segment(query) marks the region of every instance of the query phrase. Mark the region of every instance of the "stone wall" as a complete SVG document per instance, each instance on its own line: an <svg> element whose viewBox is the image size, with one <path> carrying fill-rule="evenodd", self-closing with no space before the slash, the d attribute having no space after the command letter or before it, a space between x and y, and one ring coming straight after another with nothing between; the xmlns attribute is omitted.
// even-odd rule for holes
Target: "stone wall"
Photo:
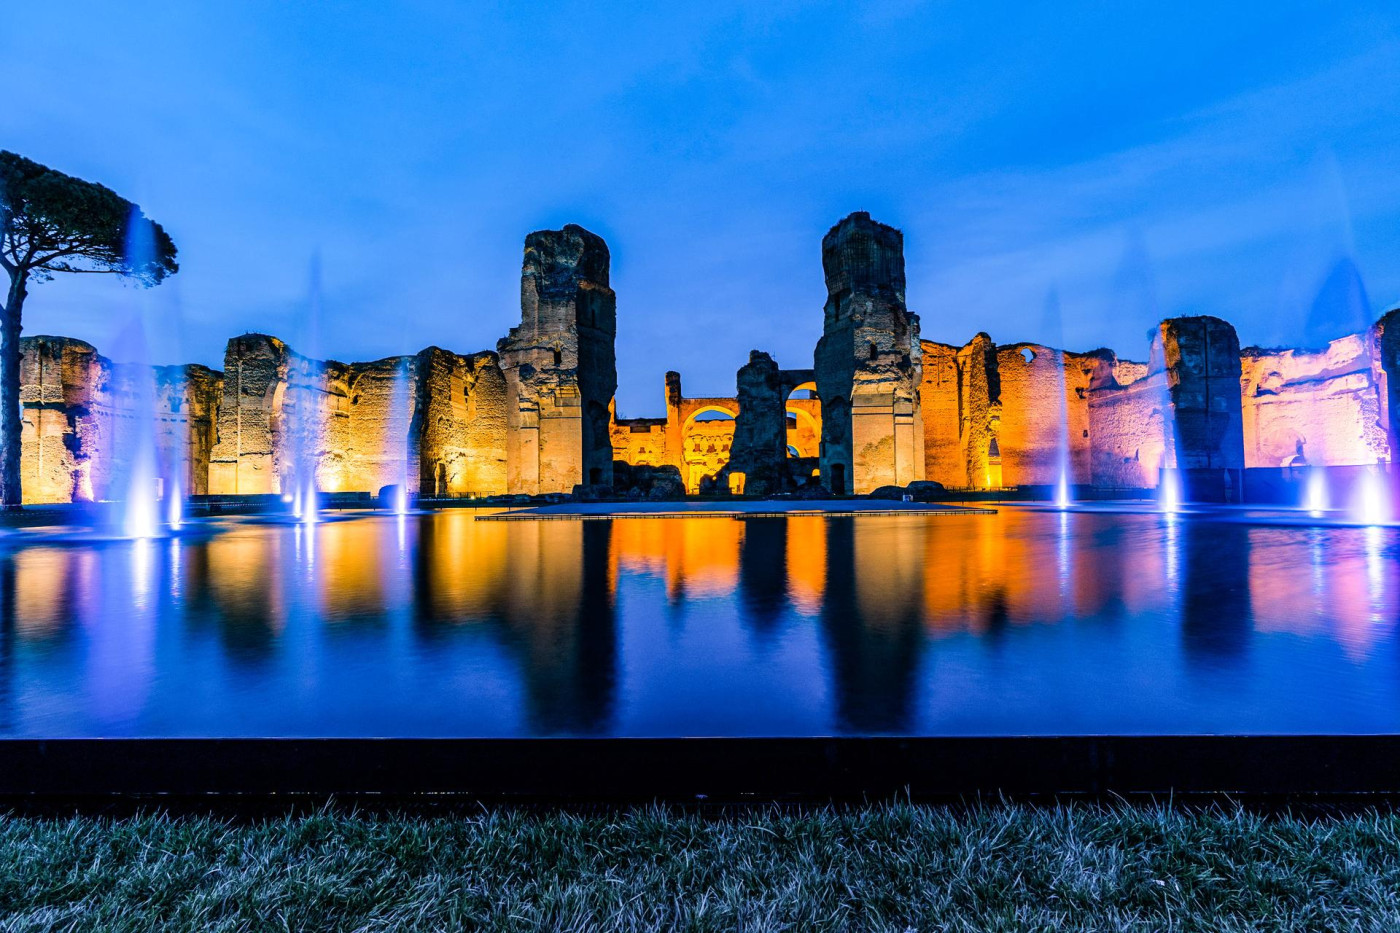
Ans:
<svg viewBox="0 0 1400 933"><path fill-rule="evenodd" d="M611 434L614 460L638 466L674 465L668 445L666 418L638 418L634 419L615 419L611 426Z"/></svg>
<svg viewBox="0 0 1400 933"><path fill-rule="evenodd" d="M433 346L419 353L416 362L417 378L416 429L419 437L420 465L419 489L425 494L447 496L504 494L507 489L506 460L507 432L505 380L494 352L484 351L466 357Z"/></svg>
<svg viewBox="0 0 1400 933"><path fill-rule="evenodd" d="M679 467L688 492L700 492L705 481L717 479L729 461L735 430L735 420L727 418L717 418L710 420L694 417L687 420L683 430L682 448Z"/></svg>
<svg viewBox="0 0 1400 933"><path fill-rule="evenodd" d="M418 357L391 357L367 363L328 366L328 397L335 405L328 410L326 420L330 428L320 455L319 487L328 491L357 490L377 491L385 485L404 485L412 492L418 492L421 477L419 455L409 427L414 424L420 399Z"/></svg>
<svg viewBox="0 0 1400 933"><path fill-rule="evenodd" d="M782 491L785 484L788 434L785 394L779 368L770 355L756 350L751 352L749 362L738 370L736 379L738 408L728 466L728 474L741 474L745 493L751 495L771 495Z"/></svg>
<svg viewBox="0 0 1400 933"><path fill-rule="evenodd" d="M987 334L978 334L962 348L924 340L921 392L927 478L951 488L992 488L1017 485L1049 485L1059 481L1062 443L1067 445L1071 483L1139 488L1155 485L1164 447L1161 409L1165 399L1165 377L1131 388L1147 377L1147 364L1119 360L1110 350L1074 353L1031 343L997 346Z"/></svg>
<svg viewBox="0 0 1400 933"><path fill-rule="evenodd" d="M208 485L208 452L221 390L219 373L198 365L149 367L111 362L85 342L65 337L37 336L21 340L22 451L21 456L22 499L26 503L57 503L121 498L130 484L136 452L154 450L154 461L148 464L160 484L177 480L184 490L203 491Z"/></svg>
<svg viewBox="0 0 1400 933"><path fill-rule="evenodd" d="M156 441L161 463L168 465L167 470L183 477L181 492L186 495L206 495L209 490L210 455L214 443L218 410L221 403L223 374L198 364L155 367L156 413Z"/></svg>
<svg viewBox="0 0 1400 933"><path fill-rule="evenodd" d="M796 451L796 456L800 458L819 458L821 429L820 400L815 398L810 399L789 397L785 404L786 446Z"/></svg>
<svg viewBox="0 0 1400 933"><path fill-rule="evenodd" d="M1244 452L1240 389L1241 353L1234 327L1219 318L1200 316L1163 320L1158 330L1171 405L1171 429L1175 452L1175 465L1182 473L1187 497L1193 500L1238 499L1243 488Z"/></svg>
<svg viewBox="0 0 1400 933"><path fill-rule="evenodd" d="M1000 382L995 345L987 334L980 333L958 352L959 388L961 401L959 443L964 458L965 481L960 484L976 488L998 488L1002 486L1000 451L998 437L1001 415Z"/></svg>
<svg viewBox="0 0 1400 933"><path fill-rule="evenodd" d="M1384 314L1371 329L1373 352L1379 359L1379 379L1384 383L1380 393L1382 422L1385 426L1392 462L1400 452L1400 406L1400 307Z"/></svg>
<svg viewBox="0 0 1400 933"><path fill-rule="evenodd" d="M1384 416L1385 376L1381 363L1376 329L1336 339L1320 350L1246 348L1242 352L1241 396L1246 467L1286 467L1306 464L1363 465L1388 460L1390 450Z"/></svg>
<svg viewBox="0 0 1400 933"><path fill-rule="evenodd" d="M822 482L834 491L863 493L884 485L902 485L924 478L924 439L919 400L922 361L918 317L906 310L903 238L899 230L873 221L867 213L857 211L830 229L822 241L822 259L828 294L824 312L823 334L815 351L815 381L822 401Z"/></svg>
<svg viewBox="0 0 1400 933"><path fill-rule="evenodd" d="M1076 354L1028 342L997 347L997 368L1000 387L1001 413L998 436L1004 485L1053 484L1059 481L1062 468L1068 468L1069 483L1084 484L1091 482L1091 457L1089 392L1096 373L1111 359L1111 353Z"/></svg>
<svg viewBox="0 0 1400 933"><path fill-rule="evenodd" d="M222 394L216 419L215 442L210 454L209 491L214 495L270 494L281 492L278 463L283 401L288 382L290 353L285 343L274 337L257 334L247 334L230 339L226 347Z"/></svg>
<svg viewBox="0 0 1400 933"><path fill-rule="evenodd" d="M920 394L924 440L926 479L939 482L949 487L961 487L968 484L966 460L961 441L961 418L962 398L958 348L945 344L921 340L922 361Z"/></svg>
<svg viewBox="0 0 1400 933"><path fill-rule="evenodd" d="M708 478L727 488L729 472L744 473L746 485L757 455L744 453L747 470L736 465L733 458L745 406L764 408L767 436L754 440L766 465L756 472L769 474L757 487L744 486L749 492L805 483L814 469L821 442L821 399L806 396L807 389L815 393L814 372L809 369L779 369L767 354L754 350L749 363L736 375L740 393L732 397L685 397L678 372L666 373L665 418L614 419L611 427L614 461L639 466L675 466L688 492L697 492Z"/></svg>
<svg viewBox="0 0 1400 933"><path fill-rule="evenodd" d="M21 339L22 458L21 463L22 496L25 503L48 503L95 500L92 478L93 460L99 458L103 449L101 425L97 416L110 365L91 345L71 338L39 336Z"/></svg>
<svg viewBox="0 0 1400 933"><path fill-rule="evenodd" d="M264 335L244 335L228 342L217 438L211 453L210 491L215 494L288 494L302 487L313 476L318 490L378 492L383 486L403 484L412 492L434 495L486 495L504 493L506 432L505 381L493 352L462 356L433 346L414 356L351 364L312 360L295 353L283 341Z"/></svg>
<svg viewBox="0 0 1400 933"><path fill-rule="evenodd" d="M1155 487L1169 456L1165 416L1169 409L1165 372L1159 367L1152 373L1145 364L1115 364L1105 371L1102 380L1091 388L1089 404L1091 443L1091 483L1106 488L1141 489Z"/></svg>
<svg viewBox="0 0 1400 933"><path fill-rule="evenodd" d="M617 298L609 286L609 254L605 241L575 224L558 231L538 231L526 237L521 279L521 323L499 342L500 364L505 375L507 415L507 488L514 493L570 492L576 484L610 485L612 468L611 405L616 388L615 346Z"/></svg>

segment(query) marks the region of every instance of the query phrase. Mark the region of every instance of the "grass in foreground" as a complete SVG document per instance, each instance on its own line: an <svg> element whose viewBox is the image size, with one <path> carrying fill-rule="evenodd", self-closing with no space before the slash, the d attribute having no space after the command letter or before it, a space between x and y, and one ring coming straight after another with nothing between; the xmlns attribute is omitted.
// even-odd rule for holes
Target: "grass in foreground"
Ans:
<svg viewBox="0 0 1400 933"><path fill-rule="evenodd" d="M1310 819L1128 807L1035 809L1007 806L972 810L885 804L852 810L746 813L709 817L652 808L589 816L500 811L452 816L350 816L328 813L251 822L169 816L55 819L0 817L0 930L694 930L1372 930L1400 928L1400 814L1376 813Z"/></svg>

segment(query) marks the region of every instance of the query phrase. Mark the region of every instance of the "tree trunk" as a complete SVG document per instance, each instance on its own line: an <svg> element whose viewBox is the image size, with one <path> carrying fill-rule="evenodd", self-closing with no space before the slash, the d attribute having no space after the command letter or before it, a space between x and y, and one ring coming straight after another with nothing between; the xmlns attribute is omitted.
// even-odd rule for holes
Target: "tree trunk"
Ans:
<svg viewBox="0 0 1400 933"><path fill-rule="evenodd" d="M27 271L19 269L11 273L7 299L0 313L0 503L6 511L20 508L22 502L21 469L20 351L21 317L22 307L26 292Z"/></svg>

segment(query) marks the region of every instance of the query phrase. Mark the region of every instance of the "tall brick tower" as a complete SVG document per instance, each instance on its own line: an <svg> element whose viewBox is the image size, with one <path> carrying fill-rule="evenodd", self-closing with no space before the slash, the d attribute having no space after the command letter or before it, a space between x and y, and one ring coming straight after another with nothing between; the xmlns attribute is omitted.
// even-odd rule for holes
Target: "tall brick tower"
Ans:
<svg viewBox="0 0 1400 933"><path fill-rule="evenodd" d="M576 484L612 485L612 450L609 429L609 407L617 385L615 356L616 296L609 286L610 253L603 239L574 224L557 231L537 231L526 236L521 281L521 323L497 344L507 389L507 489L512 493L570 492Z"/></svg>
<svg viewBox="0 0 1400 933"><path fill-rule="evenodd" d="M816 383L822 406L822 438L820 464L822 482L835 493L864 493L883 485L903 485L924 478L923 432L919 396L922 358L918 317L906 309L902 234L898 229L873 221L867 212L855 212L832 227L822 241L822 260L829 297L825 305L824 332L815 351Z"/></svg>

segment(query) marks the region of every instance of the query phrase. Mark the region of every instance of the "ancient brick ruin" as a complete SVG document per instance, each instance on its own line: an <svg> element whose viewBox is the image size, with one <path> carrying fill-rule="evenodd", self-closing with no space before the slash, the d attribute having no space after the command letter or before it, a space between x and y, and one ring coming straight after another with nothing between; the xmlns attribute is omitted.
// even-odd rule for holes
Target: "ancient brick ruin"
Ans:
<svg viewBox="0 0 1400 933"><path fill-rule="evenodd" d="M572 490L575 485L611 486L613 456L609 428L611 406L616 387L615 343L616 329L616 298L609 285L609 251L601 238L574 224L561 230L531 233L526 239L521 285L521 324L498 343L500 365L506 380L506 440L507 487L513 492L533 494Z"/></svg>
<svg viewBox="0 0 1400 933"><path fill-rule="evenodd" d="M1144 340L1145 363L1125 360L1105 348L1081 354L1030 343L999 344L982 332L960 347L919 339L919 319L906 305L902 233L856 212L830 229L821 245L828 299L811 365L788 369L759 349L737 370L733 397L685 397L678 372L665 376L663 417L620 419L615 412L617 299L609 283L609 251L601 238L575 225L526 237L521 277L521 322L492 350L461 354L440 348L364 363L313 360L271 335L247 334L228 341L222 373L198 365L143 367L114 363L80 340L36 335L22 340L23 492L26 503L119 498L137 430L148 423L162 471L193 495L284 495L309 483L326 492L378 490L402 483L420 497L569 493L580 487L644 495L655 477L670 476L658 489L767 495L816 487L857 494L929 480L953 489L1048 486L1061 479L1105 492L1153 489L1167 469L1179 471L1188 497L1227 500L1287 479L1303 465L1361 468L1390 463L1397 440L1392 418L1400 359L1400 309L1319 349L1240 347L1232 326L1212 316L1167 319Z"/></svg>
<svg viewBox="0 0 1400 933"><path fill-rule="evenodd" d="M906 310L903 236L897 229L872 221L866 212L849 215L827 233L822 244L822 261L829 296L824 309L824 330L815 352L816 386L822 402L821 474L834 493L865 492L883 485L903 485L925 479L924 444L920 405L922 357L918 318Z"/></svg>

